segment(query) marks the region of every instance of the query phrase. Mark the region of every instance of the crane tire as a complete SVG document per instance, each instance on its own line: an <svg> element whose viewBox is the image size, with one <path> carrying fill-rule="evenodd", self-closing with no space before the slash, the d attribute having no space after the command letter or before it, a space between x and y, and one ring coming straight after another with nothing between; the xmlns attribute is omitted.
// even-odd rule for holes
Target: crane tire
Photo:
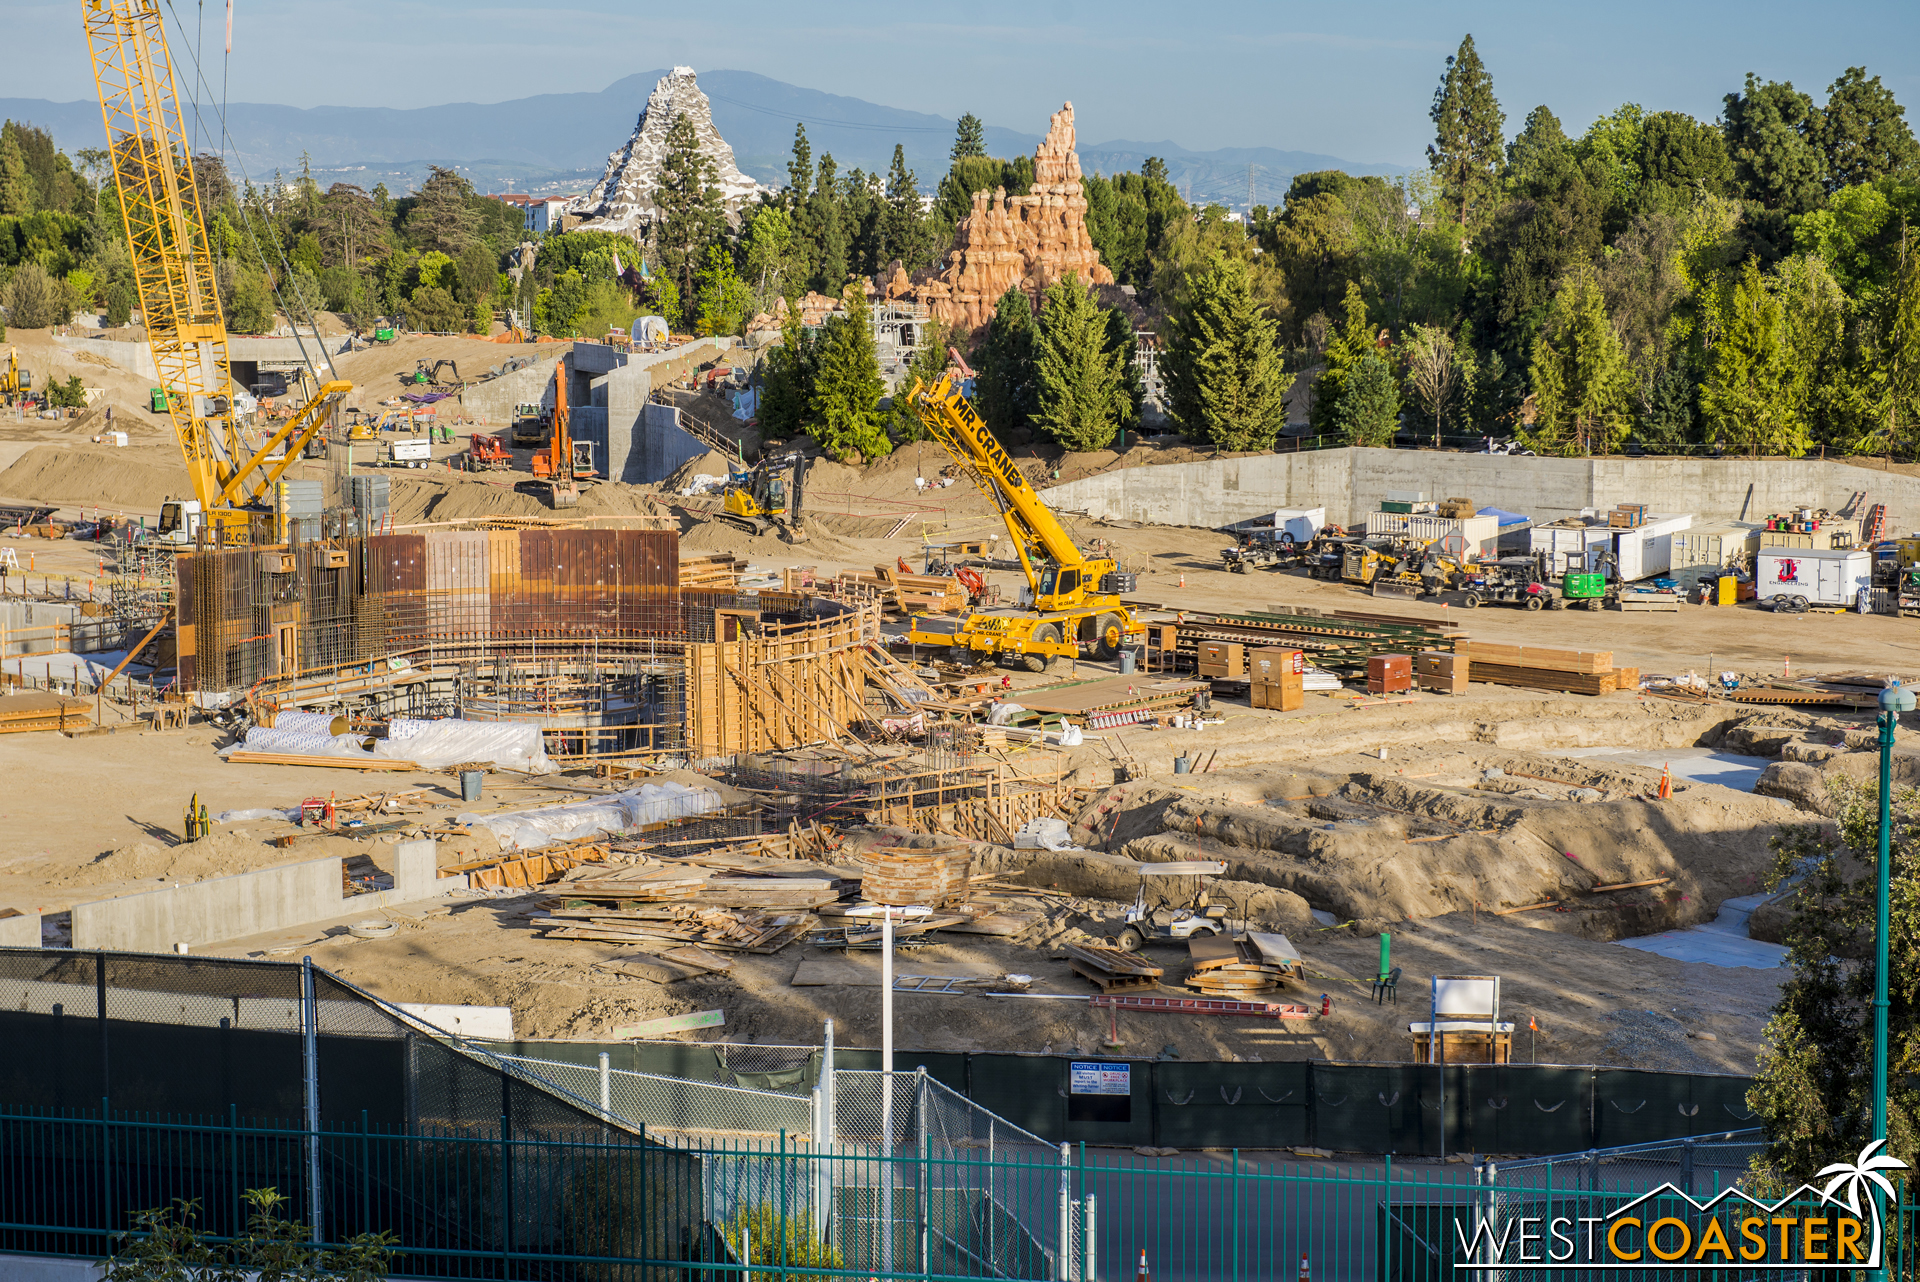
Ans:
<svg viewBox="0 0 1920 1282"><path fill-rule="evenodd" d="M1100 661L1112 661L1117 658L1125 636L1123 622L1117 614L1107 612L1099 615L1095 622L1094 657Z"/></svg>
<svg viewBox="0 0 1920 1282"><path fill-rule="evenodd" d="M1027 653L1022 656L1026 669L1031 672L1038 673L1046 672L1053 664L1055 655L1040 653ZM1031 639L1036 642L1058 643L1060 639L1059 628L1053 624L1042 624L1033 631Z"/></svg>

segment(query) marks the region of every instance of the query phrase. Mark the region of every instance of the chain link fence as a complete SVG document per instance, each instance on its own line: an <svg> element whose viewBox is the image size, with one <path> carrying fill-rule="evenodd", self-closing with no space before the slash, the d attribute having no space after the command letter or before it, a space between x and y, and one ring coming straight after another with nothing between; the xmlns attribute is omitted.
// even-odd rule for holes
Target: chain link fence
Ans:
<svg viewBox="0 0 1920 1282"><path fill-rule="evenodd" d="M500 1060L579 1099L594 1103L611 1116L654 1132L778 1137L783 1134L794 1140L811 1139L815 1128L813 1100L807 1095L748 1089L692 1080L516 1056L498 1056Z"/></svg>
<svg viewBox="0 0 1920 1282"><path fill-rule="evenodd" d="M1493 1180L1503 1187L1575 1192L1614 1192L1645 1189L1669 1182L1684 1193L1714 1193L1743 1184L1752 1159L1766 1147L1763 1131L1755 1128L1714 1135L1496 1163L1490 1169Z"/></svg>

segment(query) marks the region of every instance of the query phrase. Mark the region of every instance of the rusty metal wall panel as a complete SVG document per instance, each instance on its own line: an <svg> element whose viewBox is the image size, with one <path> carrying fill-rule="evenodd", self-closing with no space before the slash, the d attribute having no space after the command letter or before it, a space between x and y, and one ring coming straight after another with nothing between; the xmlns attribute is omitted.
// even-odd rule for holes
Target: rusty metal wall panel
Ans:
<svg viewBox="0 0 1920 1282"><path fill-rule="evenodd" d="M428 634L425 537L417 534L395 534L369 539L369 558L373 562L369 577L380 599L385 632L390 645L402 646L424 640Z"/></svg>

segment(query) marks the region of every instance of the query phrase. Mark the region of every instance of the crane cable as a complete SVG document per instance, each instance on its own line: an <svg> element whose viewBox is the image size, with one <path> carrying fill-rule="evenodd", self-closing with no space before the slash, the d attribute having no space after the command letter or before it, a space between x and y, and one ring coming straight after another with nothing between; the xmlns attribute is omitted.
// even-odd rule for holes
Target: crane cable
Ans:
<svg viewBox="0 0 1920 1282"><path fill-rule="evenodd" d="M279 286L270 284L276 302L287 316L303 361L317 386L327 381L320 378L316 364L300 331L299 317L303 316L333 381L340 378L319 331L311 309L303 298L295 298L301 305L298 315L289 305ZM229 152L248 188L254 184L228 127L226 107L226 75L223 68L223 88L218 123L223 152ZM251 217L244 202L235 201L257 260L272 282L273 270L254 232ZM198 48L188 45L188 52L197 86L205 89L211 101L211 86L204 74ZM293 268L277 235L270 235L281 266L281 281L291 281ZM202 128L198 89L190 95L197 127ZM184 24L172 0L164 0L176 26L184 32ZM230 61L230 52L223 56L223 64Z"/></svg>

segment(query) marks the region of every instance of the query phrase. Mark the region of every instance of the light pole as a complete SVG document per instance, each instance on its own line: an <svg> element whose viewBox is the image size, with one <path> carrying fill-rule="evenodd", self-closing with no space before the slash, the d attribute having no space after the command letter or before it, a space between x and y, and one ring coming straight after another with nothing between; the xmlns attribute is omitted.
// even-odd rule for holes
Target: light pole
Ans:
<svg viewBox="0 0 1920 1282"><path fill-rule="evenodd" d="M1873 1095L1873 1139L1884 1140L1887 1134L1890 893L1891 759L1899 713L1913 711L1917 705L1915 693L1896 682L1884 688L1878 696L1879 806L1875 954Z"/></svg>

